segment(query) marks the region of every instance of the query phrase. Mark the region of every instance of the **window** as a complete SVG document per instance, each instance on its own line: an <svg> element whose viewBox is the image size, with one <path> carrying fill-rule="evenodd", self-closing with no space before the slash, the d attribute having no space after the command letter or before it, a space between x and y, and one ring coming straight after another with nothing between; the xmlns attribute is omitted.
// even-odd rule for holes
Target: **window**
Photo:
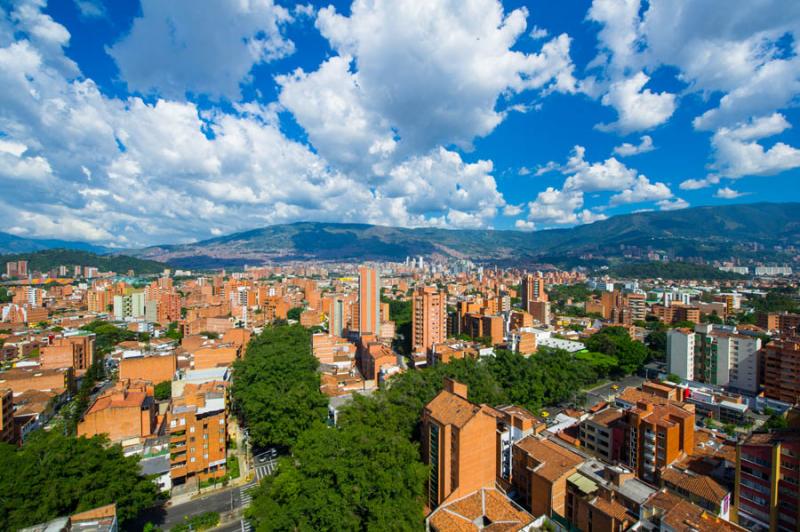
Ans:
<svg viewBox="0 0 800 532"><path fill-rule="evenodd" d="M191 457L190 460L191 463L195 463L196 462L196 458L195 457Z"/></svg>
<svg viewBox="0 0 800 532"><path fill-rule="evenodd" d="M196 427L192 426L190 428L190 433L194 433L195 432L195 428Z"/></svg>

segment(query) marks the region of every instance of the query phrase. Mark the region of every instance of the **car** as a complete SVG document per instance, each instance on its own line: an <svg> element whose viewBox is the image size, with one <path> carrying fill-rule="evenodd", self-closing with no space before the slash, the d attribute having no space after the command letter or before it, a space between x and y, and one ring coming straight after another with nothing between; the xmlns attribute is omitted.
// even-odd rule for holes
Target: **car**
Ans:
<svg viewBox="0 0 800 532"><path fill-rule="evenodd" d="M620 389L619 385L615 384L611 386L611 390L616 391Z"/></svg>

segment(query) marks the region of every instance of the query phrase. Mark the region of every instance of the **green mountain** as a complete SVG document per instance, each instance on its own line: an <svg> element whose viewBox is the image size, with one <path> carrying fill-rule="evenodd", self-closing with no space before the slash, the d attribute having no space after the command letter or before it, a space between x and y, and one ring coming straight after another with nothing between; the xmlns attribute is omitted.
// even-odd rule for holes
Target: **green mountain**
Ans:
<svg viewBox="0 0 800 532"><path fill-rule="evenodd" d="M26 253L49 249L73 249L93 252L96 253L105 253L107 248L83 242L59 240L53 239L36 239L21 237L7 233L0 232L0 254L22 253Z"/></svg>
<svg viewBox="0 0 800 532"><path fill-rule="evenodd" d="M10 254L0 255L0 266L2 273L6 272L6 263L13 261L28 260L28 270L32 272L36 271L45 272L55 269L62 265L69 267L77 265L83 266L96 267L101 271L112 271L123 274L133 269L136 274L153 274L162 272L166 265L159 262L122 255L99 255L85 251L65 249L50 249L29 253ZM70 268L69 275L73 274Z"/></svg>
<svg viewBox="0 0 800 532"><path fill-rule="evenodd" d="M404 260L406 256L438 256L504 264L556 264L561 266L611 264L628 255L640 255L650 250L687 258L718 259L732 257L782 260L786 258L774 246L791 246L800 241L800 203L759 203L701 207L665 212L645 212L616 216L606 220L566 229L554 229L531 232L483 230L413 229L371 225L303 222L271 226L188 244L158 246L127 252L139 257L158 260L179 267L214 267L258 264L267 261L308 260L355 261L370 260Z"/></svg>

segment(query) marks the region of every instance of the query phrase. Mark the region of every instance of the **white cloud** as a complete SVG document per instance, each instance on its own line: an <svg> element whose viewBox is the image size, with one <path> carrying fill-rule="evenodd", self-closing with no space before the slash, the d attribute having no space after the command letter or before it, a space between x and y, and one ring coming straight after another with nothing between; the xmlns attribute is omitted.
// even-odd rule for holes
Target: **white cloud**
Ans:
<svg viewBox="0 0 800 532"><path fill-rule="evenodd" d="M681 198L676 198L672 199L667 199L657 202L657 204L662 211L678 210L683 209L689 207L689 203Z"/></svg>
<svg viewBox="0 0 800 532"><path fill-rule="evenodd" d="M343 114L363 114L377 125L357 128L352 134L374 133L378 144L389 132L395 132L399 140L395 159L424 153L440 145L455 145L469 149L474 138L488 135L504 119L511 96L529 90L574 92L573 65L569 56L570 39L565 33L547 41L538 53L525 54L512 49L526 28L527 9L521 8L506 14L498 0L452 0L422 3L410 0L394 2L374 2L355 0L349 16L339 15L332 6L318 11L317 26L339 56L312 73L298 72L282 80L283 92L304 93L319 86L324 76L332 76L345 91L336 98L311 102L316 110L314 116L303 109L303 104L289 94L280 99L306 130L317 131L317 143ZM322 155L333 160L336 156L319 148Z"/></svg>
<svg viewBox="0 0 800 532"><path fill-rule="evenodd" d="M611 205L638 203L649 201L665 200L672 197L672 193L666 184L659 182L651 183L647 177L639 175L632 187L621 192L615 195L611 198Z"/></svg>
<svg viewBox="0 0 800 532"><path fill-rule="evenodd" d="M533 231L535 228L535 224L530 221L519 219L515 221L515 228L524 231Z"/></svg>
<svg viewBox="0 0 800 532"><path fill-rule="evenodd" d="M104 96L90 79L68 75L56 65L66 65L63 50L34 44L22 31L17 41L0 44L0 132L0 187L8 193L0 195L0 226L24 228L24 234L99 241L129 239L131 246L180 241L270 224L309 219L325 221L362 221L392 225L469 227L486 226L506 204L494 183L492 161L465 162L458 153L439 147L385 165L380 176L345 171L305 145L284 136L278 125L276 105L234 104L234 113L217 109L201 110L194 103L163 98L148 102L136 97L121 99ZM9 19L0 19L0 35L10 25ZM24 188L13 181L28 175Z"/></svg>
<svg viewBox="0 0 800 532"><path fill-rule="evenodd" d="M680 184L679 188L683 190L696 190L705 188L719 182L719 178L714 176L709 176L704 179L689 179L685 180Z"/></svg>
<svg viewBox="0 0 800 532"><path fill-rule="evenodd" d="M575 211L583 206L583 193L579 191L569 191L559 190L549 186L546 190L539 192L535 200L528 204L529 211L528 218L529 221L540 221L548 223L561 225L570 224L574 224L578 222L578 217Z"/></svg>
<svg viewBox="0 0 800 532"><path fill-rule="evenodd" d="M649 135L642 136L638 145L631 144L626 142L614 148L614 153L622 157L626 157L649 152L655 149L652 139Z"/></svg>
<svg viewBox="0 0 800 532"><path fill-rule="evenodd" d="M522 211L523 207L519 205L507 204L503 210L503 215L508 216L515 216L519 215Z"/></svg>
<svg viewBox="0 0 800 532"><path fill-rule="evenodd" d="M532 39L536 40L540 40L545 38L549 36L549 32L545 29L534 25L529 34Z"/></svg>
<svg viewBox="0 0 800 532"><path fill-rule="evenodd" d="M581 223L584 224L588 224L608 219L608 216L602 213L594 212L588 209L584 209L578 216Z"/></svg>
<svg viewBox="0 0 800 532"><path fill-rule="evenodd" d="M790 126L783 115L776 113L766 117L757 118L730 128L720 128L711 139L715 159L711 166L717 176L735 179L746 176L773 175L791 169L800 167L800 150L779 141L767 150L758 140L781 133Z"/></svg>
<svg viewBox="0 0 800 532"><path fill-rule="evenodd" d="M517 175L523 176L531 174L531 170L528 168L524 166L520 167L517 173L519 174Z"/></svg>
<svg viewBox="0 0 800 532"><path fill-rule="evenodd" d="M666 122L672 115L676 107L675 95L667 92L656 93L649 89L644 88L650 78L643 72L639 72L631 77L614 82L601 100L604 105L613 107L618 113L619 117L616 122L608 124L598 124L598 129L605 131L617 131L623 134L650 129Z"/></svg>
<svg viewBox="0 0 800 532"><path fill-rule="evenodd" d="M292 19L286 8L274 4L272 0L205 0L201 9L192 0L142 0L142 16L136 18L129 33L108 50L119 66L121 74L131 90L173 98L183 98L187 93L206 94L214 98L226 97L235 100L240 94L240 84L245 81L254 65L278 59L292 53L295 45L282 34L282 27Z"/></svg>
<svg viewBox="0 0 800 532"><path fill-rule="evenodd" d="M106 8L102 0L73 0L81 16L82 17L88 19L105 18L107 14Z"/></svg>
<svg viewBox="0 0 800 532"><path fill-rule="evenodd" d="M714 197L724 199L735 199L746 194L735 190L728 187L721 187L715 192Z"/></svg>
<svg viewBox="0 0 800 532"><path fill-rule="evenodd" d="M575 146L567 164L561 168L561 172L569 176L564 183L564 190L579 190L585 192L623 190L633 185L637 174L635 170L630 169L613 157L602 162L588 163L585 159L585 148L581 146Z"/></svg>

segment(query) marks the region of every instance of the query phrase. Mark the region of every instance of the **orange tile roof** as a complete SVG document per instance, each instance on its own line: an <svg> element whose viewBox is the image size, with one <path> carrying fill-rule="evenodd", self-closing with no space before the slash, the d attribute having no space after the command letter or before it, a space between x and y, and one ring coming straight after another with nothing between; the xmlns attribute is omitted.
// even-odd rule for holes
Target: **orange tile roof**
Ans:
<svg viewBox="0 0 800 532"><path fill-rule="evenodd" d="M426 408L430 413L431 417L443 425L452 425L461 428L481 410L481 406L476 405L461 397L446 390L442 390L434 399L429 402Z"/></svg>
<svg viewBox="0 0 800 532"><path fill-rule="evenodd" d="M589 503L595 508L608 516L621 522L634 520L627 514L626 507L616 501L609 501L601 497L597 497Z"/></svg>
<svg viewBox="0 0 800 532"><path fill-rule="evenodd" d="M509 500L504 494L493 488L482 488L462 498L441 506L429 516L429 522L433 530L440 532L469 532L481 530L495 532L515 532L530 524L533 520L532 516Z"/></svg>
<svg viewBox="0 0 800 532"><path fill-rule="evenodd" d="M705 475L693 475L671 468L667 468L661 474L662 480L687 491L703 499L717 503L721 501L730 491L723 487L710 477Z"/></svg>
<svg viewBox="0 0 800 532"><path fill-rule="evenodd" d="M665 490L656 493L646 504L661 510L661 522L674 530L694 530L698 532L716 532L725 531L736 532L745 531L745 529L710 513L695 504Z"/></svg>
<svg viewBox="0 0 800 532"><path fill-rule="evenodd" d="M519 448L525 452L541 465L535 468L535 473L548 480L554 481L571 471L584 461L581 456L566 449L557 444L545 439L541 439L531 436L529 436L514 444Z"/></svg>
<svg viewBox="0 0 800 532"><path fill-rule="evenodd" d="M613 408L610 408L599 412L589 419L595 424L607 427L616 421L624 417L624 412L618 409Z"/></svg>

